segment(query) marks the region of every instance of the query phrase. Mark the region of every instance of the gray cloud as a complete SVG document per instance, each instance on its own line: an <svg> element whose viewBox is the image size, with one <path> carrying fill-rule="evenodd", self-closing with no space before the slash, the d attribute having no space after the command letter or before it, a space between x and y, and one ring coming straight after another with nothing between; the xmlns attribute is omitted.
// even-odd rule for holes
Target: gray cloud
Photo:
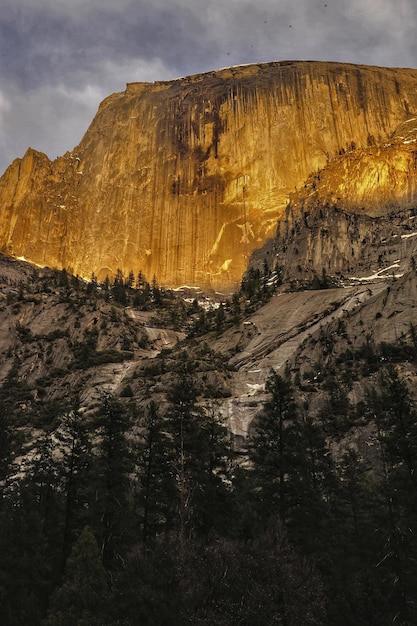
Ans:
<svg viewBox="0 0 417 626"><path fill-rule="evenodd" d="M259 0L255 3L250 0L72 0L3 0L0 18L0 168L1 172L16 156L21 156L28 146L45 151L51 159L76 145L87 128L101 100L110 93L123 90L126 82L162 80L237 64L285 59L335 60L379 65L417 67L417 44L413 33L417 20L417 4L413 0Z"/></svg>

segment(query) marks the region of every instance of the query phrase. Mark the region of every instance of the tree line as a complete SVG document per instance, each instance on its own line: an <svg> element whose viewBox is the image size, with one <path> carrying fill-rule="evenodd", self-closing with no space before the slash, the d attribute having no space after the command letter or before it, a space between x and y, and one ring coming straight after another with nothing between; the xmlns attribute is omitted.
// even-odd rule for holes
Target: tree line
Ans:
<svg viewBox="0 0 417 626"><path fill-rule="evenodd" d="M9 414L0 411L0 524L0 619L5 626L20 625L213 624L358 625L411 624L416 622L417 581L416 548L417 450L416 413L409 388L393 365L382 368L377 385L368 390L364 419L373 436L373 448L368 458L352 445L335 455L320 422L315 422L298 401L290 379L271 370L266 386L267 398L254 423L244 449L237 448L214 401L203 403L192 360L184 352L179 360L163 406L150 399L142 411L133 401L126 405L109 393L101 394L93 410L84 411L75 397L53 431L41 433L33 450L26 453L23 466Z"/></svg>

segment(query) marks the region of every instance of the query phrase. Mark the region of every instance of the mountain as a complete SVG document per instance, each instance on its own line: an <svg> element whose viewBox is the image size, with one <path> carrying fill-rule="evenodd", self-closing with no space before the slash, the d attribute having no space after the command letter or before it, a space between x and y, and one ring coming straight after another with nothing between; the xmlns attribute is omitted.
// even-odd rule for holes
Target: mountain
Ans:
<svg viewBox="0 0 417 626"><path fill-rule="evenodd" d="M409 238L395 270L360 278L337 277L309 274L277 284L291 274L297 245L301 252L305 233L294 236L290 267L283 265L280 271L251 267L234 297L217 307L196 290L182 296L143 282L118 277L100 284L0 255L0 502L2 563L0 569L5 598L1 611L4 624L29 623L44 624L46 611L60 613L60 600L73 611L85 610L86 589L71 588L66 603L62 598L72 574L73 560L79 558L79 572L90 571L91 552L77 543L90 526L107 571L112 604L100 603L100 623L136 625L139 613L146 623L179 620L194 623L270 623L291 611L291 624L387 624L401 611L403 623L414 623L415 540L414 482L416 429L417 339L416 327L417 273L410 265ZM271 370L284 391L284 458L279 462L276 431L262 430L270 410L276 425L279 405L271 404ZM246 462L258 433L267 434L254 466ZM285 519L276 493L283 484L286 498ZM396 552L376 568L386 553L388 540ZM97 599L97 584L91 592L91 604ZM281 464L289 468L281 483ZM285 581L285 594L275 594Z"/></svg>
<svg viewBox="0 0 417 626"><path fill-rule="evenodd" d="M0 586L0 619L6 626L60 624L64 615L87 624L155 623L332 625L417 624L417 326L416 71L298 62L241 67L154 85L133 85L105 101L78 148L53 162L33 150L12 164L1 179L0 330Z"/></svg>
<svg viewBox="0 0 417 626"><path fill-rule="evenodd" d="M348 363L354 353L359 364L363 349L373 351L378 369L387 361L379 351L381 346L391 346L400 353L393 361L402 363L413 388L417 383L417 370L410 356L415 341L417 282L416 267L399 272L397 266L393 271L352 279L344 284L322 285L318 279L286 282L276 289L273 273L268 273L269 288L263 277L257 272L249 298L244 288L218 308L196 291L191 299L156 287L134 285L123 287L121 298L117 279L110 286L87 283L62 271L35 268L27 263L0 256L0 390L2 402L28 442L38 437L36 428L53 428L55 423L66 412L74 397L78 397L83 411L89 413L103 393L109 393L143 409L151 399L163 408L167 402L166 395L183 355L188 355L198 382L200 403L214 403L237 443L244 443L266 399L265 384L271 371L278 371L298 381L300 398L305 395L302 381L307 380L318 407L324 402L316 374L322 372L321 381L343 369L335 363L345 355ZM369 382L366 372L357 376L356 386L344 382L354 407Z"/></svg>
<svg viewBox="0 0 417 626"><path fill-rule="evenodd" d="M93 272L101 280L121 270L125 274L142 271L150 281L155 274L159 283L171 288L185 284L231 292L237 287L253 251L274 237L277 219L283 216L290 197L296 220L301 200L306 190L331 203L357 186L348 211L361 214L363 202L383 212L394 206L409 206L415 195L415 158L409 132L417 112L417 71L320 62L288 61L230 68L165 82L128 84L124 92L111 95L103 103L78 147L52 162L45 155L30 148L22 159L15 160L0 179L0 249L5 253L90 278ZM316 180L307 178L323 170L327 173L318 190ZM333 178L333 167L339 178Z"/></svg>

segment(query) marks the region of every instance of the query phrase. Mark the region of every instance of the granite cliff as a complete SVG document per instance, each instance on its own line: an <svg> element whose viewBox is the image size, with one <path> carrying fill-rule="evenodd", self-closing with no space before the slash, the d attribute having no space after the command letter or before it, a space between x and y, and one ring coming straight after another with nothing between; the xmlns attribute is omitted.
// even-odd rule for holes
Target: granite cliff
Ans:
<svg viewBox="0 0 417 626"><path fill-rule="evenodd" d="M389 140L378 146L356 149L334 158L320 171L309 176L302 188L291 195L284 216L279 218L276 236L253 254L252 263L261 268L266 257L272 270L277 262L284 269L284 279L299 287L314 279L317 287L319 281L330 279L337 284L354 280L362 282L404 272L415 265L417 226L417 140L416 121L411 119L399 127Z"/></svg>
<svg viewBox="0 0 417 626"><path fill-rule="evenodd" d="M237 286L253 251L274 236L277 219L283 218L290 196L295 218L308 210L301 206L309 192L316 197L317 181L308 177L326 170L330 177L320 185L320 205L337 205L337 197L352 197L350 186L356 180L357 198L348 205L351 214L361 214L364 199L368 207L372 205L371 217L384 215L393 208L410 208L415 198L415 154L407 136L417 111L417 71L319 62L274 62L226 69L165 82L128 84L125 92L112 95L103 102L79 146L52 162L45 155L30 148L22 159L15 160L0 179L0 251L87 277L93 272L101 279L117 270L141 272L169 287L190 284L230 291ZM391 175L381 179L381 172L394 172L398 184L393 189ZM384 164L378 174L374 167L376 155ZM330 180L331 167L337 168L338 175ZM365 188L358 181L375 181Z"/></svg>

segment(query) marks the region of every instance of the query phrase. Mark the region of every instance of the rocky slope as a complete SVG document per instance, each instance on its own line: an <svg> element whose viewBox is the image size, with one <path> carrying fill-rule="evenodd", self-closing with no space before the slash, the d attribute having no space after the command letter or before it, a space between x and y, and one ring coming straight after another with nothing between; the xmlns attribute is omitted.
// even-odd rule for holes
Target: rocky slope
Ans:
<svg viewBox="0 0 417 626"><path fill-rule="evenodd" d="M252 251L274 235L277 218L284 213L290 194L303 188L310 173L316 173L340 154L349 172L339 185L336 179L322 188L322 198L337 199L344 190L351 196L350 180L359 192L348 210L360 213L364 198L385 211L394 205L411 206L415 193L415 156L407 138L402 140L403 152L385 145L399 127L398 135L406 137L409 121L417 115L417 71L317 62L280 62L227 69L166 82L128 85L125 92L112 95L104 101L80 144L72 151L52 162L44 155L31 149L9 167L0 181L0 250L42 265L67 268L70 272L90 278L92 271L101 279L120 268L125 272L142 270L150 280L155 273L160 283L173 287L183 283L232 291L238 284ZM384 162L389 172L384 185L379 185ZM377 173L373 164L376 154L382 163ZM363 190L357 181L375 181ZM360 164L355 166L356 155L361 155ZM392 175L398 184L392 188Z"/></svg>
<svg viewBox="0 0 417 626"><path fill-rule="evenodd" d="M215 321L215 309L205 311L193 303L164 298L162 306L141 307L119 304L110 296L64 273L36 269L26 264L0 256L0 399L15 423L16 431L21 431L30 443L36 436L36 429L53 429L57 419L69 410L77 396L84 412L93 407L103 392L110 392L130 405L135 414L154 399L163 409L174 372L185 355L190 358L199 384L201 403L222 415L238 442L243 441L266 399L265 384L272 368L280 373L289 372L295 381L299 401L306 403L317 416L324 407L328 393L321 385L354 363L355 375L345 375L343 385L352 408L362 401L367 372L360 371L361 354L371 346L374 351L374 371L388 358L377 351L381 344L413 347L413 327L416 326L417 278L414 268L399 278L384 276L337 288L290 291L285 284L263 305L250 312L245 298L241 296L238 318L235 311L226 312L226 320L220 324ZM417 379L416 366L409 363L407 348L400 362L414 388ZM211 321L199 334L189 332L199 315Z"/></svg>

